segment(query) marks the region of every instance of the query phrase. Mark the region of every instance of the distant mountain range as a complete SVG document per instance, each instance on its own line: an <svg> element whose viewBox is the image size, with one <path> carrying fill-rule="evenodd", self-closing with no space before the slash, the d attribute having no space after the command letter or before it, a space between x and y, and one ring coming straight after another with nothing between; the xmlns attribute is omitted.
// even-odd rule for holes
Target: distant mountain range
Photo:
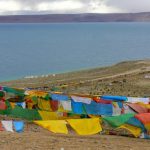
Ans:
<svg viewBox="0 0 150 150"><path fill-rule="evenodd" d="M150 20L150 12L143 12L141 13L121 13L103 14L95 14L91 13L83 14L54 14L36 15L14 15L4 16L0 16L0 23L46 23L63 22L149 22Z"/></svg>

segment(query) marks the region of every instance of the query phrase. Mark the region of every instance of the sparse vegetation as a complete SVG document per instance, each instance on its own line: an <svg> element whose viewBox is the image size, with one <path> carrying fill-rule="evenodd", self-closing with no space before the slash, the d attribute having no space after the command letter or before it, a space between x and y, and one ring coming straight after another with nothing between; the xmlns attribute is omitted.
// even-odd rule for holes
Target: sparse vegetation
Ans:
<svg viewBox="0 0 150 150"><path fill-rule="evenodd" d="M117 95L138 96L150 96L150 80L149 78L145 78L146 75L150 73L150 60L143 60L139 61L132 61L120 63L109 67L97 68L86 70L61 74L57 74L54 76L50 75L47 77L42 77L30 79L23 79L7 82L2 82L1 85L9 86L12 87L23 88L27 87L34 88L38 89L38 88L42 89L55 91L59 91L71 94L72 93L84 94L95 95L101 95L108 94ZM141 68L145 68L144 70Z"/></svg>

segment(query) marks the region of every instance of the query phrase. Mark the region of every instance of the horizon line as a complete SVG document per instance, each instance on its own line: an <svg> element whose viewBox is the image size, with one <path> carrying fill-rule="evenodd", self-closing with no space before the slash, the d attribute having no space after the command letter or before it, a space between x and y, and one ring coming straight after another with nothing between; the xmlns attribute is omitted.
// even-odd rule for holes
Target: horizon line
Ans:
<svg viewBox="0 0 150 150"><path fill-rule="evenodd" d="M95 15L93 14L100 15L115 14L139 14L146 13L150 13L150 11L146 12L148 11L145 12L145 11L141 12L123 12L109 13L91 13L93 12L85 13L43 13L39 14L41 13L37 13L33 14L35 13L31 14L8 14L0 15L0 17L3 16L37 16L52 15L82 15L87 14L91 14Z"/></svg>

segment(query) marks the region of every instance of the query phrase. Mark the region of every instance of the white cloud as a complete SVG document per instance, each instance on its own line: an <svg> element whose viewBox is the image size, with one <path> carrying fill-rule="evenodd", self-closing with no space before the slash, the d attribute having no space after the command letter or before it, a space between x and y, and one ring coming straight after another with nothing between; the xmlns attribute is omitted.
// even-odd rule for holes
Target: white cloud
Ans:
<svg viewBox="0 0 150 150"><path fill-rule="evenodd" d="M121 10L117 8L109 6L106 5L107 0L6 0L0 0L0 14L24 14L22 13L29 14L33 14L38 13L36 14L43 13L105 13L116 12L120 12Z"/></svg>
<svg viewBox="0 0 150 150"><path fill-rule="evenodd" d="M146 11L150 11L150 0L0 0L0 14L26 14L36 14L51 13L108 13L127 12L133 12Z"/></svg>
<svg viewBox="0 0 150 150"><path fill-rule="evenodd" d="M37 5L36 7L38 11L53 11L58 12L56 11L60 12L63 12L76 10L81 9L84 7L84 4L79 1L75 1L75 0L68 1L64 0L65 1L62 1L58 2L60 1L48 2L42 2L38 4Z"/></svg>
<svg viewBox="0 0 150 150"><path fill-rule="evenodd" d="M95 1L91 1L89 4L88 10L89 8L88 12L95 13L115 13L123 11L122 10L116 7L108 6L107 6L106 2L107 4L107 0L103 1L103 0L100 1L96 0Z"/></svg>
<svg viewBox="0 0 150 150"><path fill-rule="evenodd" d="M21 5L17 2L12 0L13 1L9 0L11 1L1 0L0 3L0 12L11 11L19 11L21 9Z"/></svg>
<svg viewBox="0 0 150 150"><path fill-rule="evenodd" d="M126 12L149 12L150 10L150 0L107 0L108 2L107 1L107 6L110 6L120 8L122 10L126 10Z"/></svg>
<svg viewBox="0 0 150 150"><path fill-rule="evenodd" d="M118 8L109 6L106 5L107 0L89 0L85 1L77 0L66 0L60 1L56 0L58 1L48 2L42 2L38 4L37 3L36 10L41 11L50 11L56 13L54 12L61 13L92 13L105 13L116 12L120 12L122 11Z"/></svg>

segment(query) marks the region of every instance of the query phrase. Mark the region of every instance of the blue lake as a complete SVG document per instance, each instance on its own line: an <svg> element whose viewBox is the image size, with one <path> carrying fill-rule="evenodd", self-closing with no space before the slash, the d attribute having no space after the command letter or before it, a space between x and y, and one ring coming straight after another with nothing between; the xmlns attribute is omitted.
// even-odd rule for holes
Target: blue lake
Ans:
<svg viewBox="0 0 150 150"><path fill-rule="evenodd" d="M58 24L52 23L54 24L0 24L0 81L4 80L8 80L20 78L25 76L58 73L84 69L109 65L122 61L131 60L143 59L150 58L150 23L56 23Z"/></svg>

